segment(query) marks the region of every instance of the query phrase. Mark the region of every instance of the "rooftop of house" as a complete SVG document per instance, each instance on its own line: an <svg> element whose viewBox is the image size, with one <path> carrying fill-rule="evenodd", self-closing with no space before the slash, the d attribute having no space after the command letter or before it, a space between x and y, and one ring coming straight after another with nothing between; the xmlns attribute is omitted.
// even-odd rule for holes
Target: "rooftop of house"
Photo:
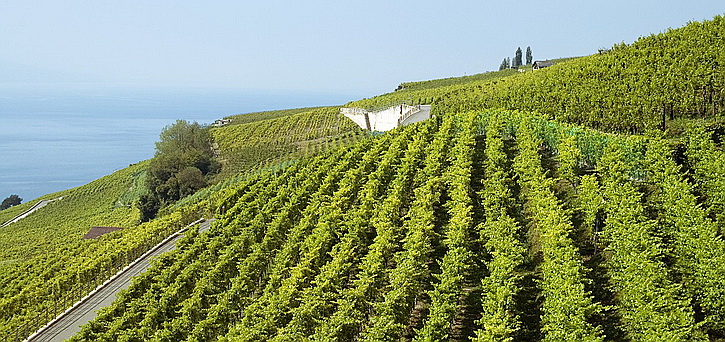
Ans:
<svg viewBox="0 0 725 342"><path fill-rule="evenodd" d="M122 227L107 227L95 226L97 227L92 227L83 237L83 239L94 239L106 234L123 229Z"/></svg>
<svg viewBox="0 0 725 342"><path fill-rule="evenodd" d="M532 66L534 68L542 68L551 66L555 63L553 61L549 60L545 60L543 61L535 61Z"/></svg>

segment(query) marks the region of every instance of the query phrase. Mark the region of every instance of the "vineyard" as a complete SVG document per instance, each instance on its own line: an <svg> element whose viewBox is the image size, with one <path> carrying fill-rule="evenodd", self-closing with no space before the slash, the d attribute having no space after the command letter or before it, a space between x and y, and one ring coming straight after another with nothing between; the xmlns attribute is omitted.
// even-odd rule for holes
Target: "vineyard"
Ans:
<svg viewBox="0 0 725 342"><path fill-rule="evenodd" d="M55 202L25 218L0 230L0 339L24 338L53 318L146 250L177 229L201 216L210 200L206 195L240 182L253 174L229 178L165 211L165 218L138 226L139 214L134 202L145 192L144 182L148 162L142 162L80 187L44 196L36 200L0 212L0 221L5 222L25 210L41 199L50 199L63 196L63 200ZM263 165L284 162L293 163L293 159L309 153L318 153L328 148L353 142L363 136L360 128L340 115L338 108L313 108L257 113L244 118L234 117L231 126L213 129L223 156L228 157L231 161L220 178L239 169L249 169ZM127 228L99 239L85 240L80 238L93 226L110 226Z"/></svg>
<svg viewBox="0 0 725 342"><path fill-rule="evenodd" d="M521 73L510 70L491 72L473 76L401 84L401 90L367 99L350 102L346 107L379 108L392 103L433 104L434 114L494 108L538 112L556 120L619 133L643 133L648 130L666 128L679 133L684 129L683 121L694 119L716 119L725 108L725 47L721 38L725 33L725 17L717 16L713 20L691 23L687 26L644 37L629 45L620 44L590 56L562 60L549 68Z"/></svg>
<svg viewBox="0 0 725 342"><path fill-rule="evenodd" d="M0 337L6 341L19 328L26 336L59 313L125 264L132 255L155 242L180 219L179 213L153 224L138 226L138 212L128 201L129 195L138 191L138 179L143 177L146 163L140 163L80 187L45 196L40 199L64 198L54 202L23 219L0 229L0 306ZM83 240L83 236L92 226L111 226L128 228L97 239ZM33 203L29 202L7 213L3 211L3 221L7 215L27 209Z"/></svg>
<svg viewBox="0 0 725 342"><path fill-rule="evenodd" d="M74 339L80 341L287 340L549 340L705 340L725 335L725 244L720 236L717 207L723 205L712 179L722 179L722 164L713 163L724 155L718 148L678 165L670 145L660 137L617 136L550 121L538 115L498 110L447 115L300 161L286 168L247 179L221 202L228 209L208 232L186 238L179 249L163 257ZM692 126L687 150L705 149L715 144L698 124Z"/></svg>
<svg viewBox="0 0 725 342"><path fill-rule="evenodd" d="M402 83L399 90L373 97L350 102L345 105L347 107L357 107L372 110L378 110L383 109L393 104L405 103L410 105L421 104L433 104L441 102L449 94L454 93L463 89L467 89L473 85L495 85L497 80L509 77L518 74L516 70L509 69L501 71L483 73L475 75L434 80Z"/></svg>
<svg viewBox="0 0 725 342"><path fill-rule="evenodd" d="M186 233L175 250L163 255L78 334L72 341L413 341L602 341L606 340L669 341L725 340L725 168L723 106L725 17L697 22L586 57L567 59L543 70L520 72L509 70L448 79L403 83L397 91L348 103L350 107L375 108L403 102L433 104L433 118L378 135L367 134L339 113L339 107L304 108L232 116L229 125L212 128L216 152L223 167L214 184L160 211L159 218L140 225L134 202L141 194L148 162L135 165L81 187L42 197L63 199L0 231L0 339L33 331L33 320L47 321L84 293L171 232L203 215L217 217L210 231ZM97 240L79 239L91 225L127 227ZM28 203L0 212L0 222L10 219L33 204Z"/></svg>
<svg viewBox="0 0 725 342"><path fill-rule="evenodd" d="M339 107L314 108L255 113L233 116L231 125L213 129L212 134L219 147L219 153L224 166L220 178L225 178L243 171L249 171L262 166L274 164L297 158L304 155L318 152L331 147L356 141L363 133L359 127L339 113Z"/></svg>
<svg viewBox="0 0 725 342"><path fill-rule="evenodd" d="M642 133L649 129L676 128L680 126L679 121L695 118L714 118L725 109L725 94L722 89L725 84L725 47L721 38L725 33L725 17L717 16L713 20L691 23L684 27L670 30L664 33L643 37L630 45L619 44L607 51L555 65L551 67L502 79L495 84L480 82L447 92L438 103L438 111L446 112L485 108L505 108L543 113L554 119L604 130L628 133Z"/></svg>

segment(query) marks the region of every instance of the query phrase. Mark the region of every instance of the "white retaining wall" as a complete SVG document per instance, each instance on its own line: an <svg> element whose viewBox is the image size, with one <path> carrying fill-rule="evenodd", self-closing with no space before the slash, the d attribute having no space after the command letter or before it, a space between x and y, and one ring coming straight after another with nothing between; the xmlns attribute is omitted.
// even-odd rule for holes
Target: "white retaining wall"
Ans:
<svg viewBox="0 0 725 342"><path fill-rule="evenodd" d="M431 105L412 106L406 105L396 105L380 111L374 112L369 112L360 108L341 108L341 113L352 120L359 126L364 129L370 129L372 131L387 131L395 128L401 126L416 122L422 121L430 118ZM403 115L411 111L415 111L419 109L419 111L407 117L403 118ZM366 113L371 127L368 128L365 118ZM404 120L400 121L401 118Z"/></svg>

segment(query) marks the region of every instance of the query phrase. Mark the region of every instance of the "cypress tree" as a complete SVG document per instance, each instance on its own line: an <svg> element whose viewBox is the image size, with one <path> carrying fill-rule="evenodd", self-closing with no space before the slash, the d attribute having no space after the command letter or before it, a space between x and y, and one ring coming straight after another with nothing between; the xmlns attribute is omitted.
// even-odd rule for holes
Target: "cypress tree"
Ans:
<svg viewBox="0 0 725 342"><path fill-rule="evenodd" d="M515 53L515 56L512 62L511 67L513 68L517 68L522 65L522 51L520 47L518 47Z"/></svg>
<svg viewBox="0 0 725 342"><path fill-rule="evenodd" d="M499 70L500 71L508 68L507 58L504 58L500 65Z"/></svg>

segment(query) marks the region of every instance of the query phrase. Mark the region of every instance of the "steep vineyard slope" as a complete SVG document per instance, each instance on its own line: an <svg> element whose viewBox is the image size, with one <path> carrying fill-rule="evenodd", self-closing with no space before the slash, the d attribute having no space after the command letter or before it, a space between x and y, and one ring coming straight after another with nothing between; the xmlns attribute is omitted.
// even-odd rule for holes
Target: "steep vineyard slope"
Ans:
<svg viewBox="0 0 725 342"><path fill-rule="evenodd" d="M434 104L434 119L373 137L365 134L334 107L267 112L232 118L231 124L212 130L225 166L218 183L166 209L160 219L134 227L139 213L130 206L145 172L143 163L82 187L47 196L65 198L0 231L0 338L10 338L17 327L32 327L31 319L46 320L115 269L181 224L211 213L219 217L210 231L186 236L175 251L163 256L74 340L78 341L335 340L578 340L688 341L725 339L725 214L725 157L720 136L705 127L722 116L725 18L717 18L643 38L632 44L535 71L504 71L467 77L404 84L399 91L347 104L368 109L401 102ZM81 232L92 225L124 226L129 228L94 241L80 241ZM669 128L681 137L675 148L652 128ZM0 214L8 219L29 207L27 203ZM601 131L649 135L618 135Z"/></svg>
<svg viewBox="0 0 725 342"><path fill-rule="evenodd" d="M357 100L346 104L345 107L357 107L372 110L381 109L396 104L404 103L411 104L434 104L439 102L448 94L467 87L473 84L495 84L497 80L515 75L519 73L515 70L511 69L493 72L487 72L475 75L416 82L407 82L400 85L401 89L367 99Z"/></svg>
<svg viewBox="0 0 725 342"><path fill-rule="evenodd" d="M164 218L139 226L139 213L135 206L137 199L145 190L144 180L148 163L142 162L86 185L40 198L44 199L63 198L21 220L0 229L0 339L22 339L53 318L148 248L185 224L198 219L216 198L206 197L216 190L239 184L259 176L252 173L236 173L282 162L294 163L293 159L340 145L354 142L364 136L363 132L353 123L341 116L338 108L313 108L246 114L233 117L231 125L212 129L222 157L228 162L219 178L220 183L163 211ZM126 229L93 240L83 240L83 235L93 226L122 227ZM5 222L28 208L37 201L32 201L0 212L0 219Z"/></svg>
<svg viewBox="0 0 725 342"><path fill-rule="evenodd" d="M440 112L488 108L505 108L541 112L559 120L598 128L623 132L642 132L646 129L661 128L680 118L707 118L720 117L725 106L725 47L723 38L725 34L725 17L717 16L713 20L702 22L693 22L684 27L641 38L631 45L618 44L608 51L558 64L551 67L506 78L496 82L479 82L451 91L437 102Z"/></svg>
<svg viewBox="0 0 725 342"><path fill-rule="evenodd" d="M722 40L725 35L725 18L718 16L708 21L691 23L684 27L644 37L629 45L619 44L609 50L590 56L568 59L547 68L520 73L512 70L485 73L478 75L401 84L401 90L378 96L348 103L347 107L378 108L397 103L434 104L434 114L491 108L502 108L543 113L558 120L610 131L630 133L642 133L648 129L681 128L680 119L704 118L709 119L721 118L725 103L725 47Z"/></svg>
<svg viewBox="0 0 725 342"><path fill-rule="evenodd" d="M295 158L305 154L317 152L329 147L348 142L353 142L364 133L358 126L340 114L339 107L315 108L244 114L228 118L232 120L230 125L212 129L212 133L219 148L219 152L223 162L223 172L221 178L264 165L268 165Z"/></svg>
<svg viewBox="0 0 725 342"><path fill-rule="evenodd" d="M186 239L177 251L165 256L75 337L74 341L157 340L191 341L224 339L249 341L330 340L545 340L549 341L622 339L684 341L723 337L725 319L725 244L707 205L696 196L709 184L707 179L690 180L673 158L667 142L657 137L618 136L548 121L537 115L503 110L453 114L391 131L247 180L220 202L226 209L210 231ZM712 168L709 158L687 161L692 168ZM704 146L710 140L701 134L693 145Z"/></svg>
<svg viewBox="0 0 725 342"><path fill-rule="evenodd" d="M80 187L45 196L40 199L64 198L53 202L23 219L0 229L0 335L6 339L20 329L21 339L32 333L38 324L46 322L101 281L100 275L108 275L122 266L122 262L158 239L167 228L163 225L171 223L168 219L162 224L149 224L137 227L139 214L132 204L130 195L138 191L139 181L143 176L146 163L140 163ZM110 226L127 228L97 239L81 239L92 226ZM26 203L17 210L23 210L32 203ZM35 324L28 324L35 318Z"/></svg>

